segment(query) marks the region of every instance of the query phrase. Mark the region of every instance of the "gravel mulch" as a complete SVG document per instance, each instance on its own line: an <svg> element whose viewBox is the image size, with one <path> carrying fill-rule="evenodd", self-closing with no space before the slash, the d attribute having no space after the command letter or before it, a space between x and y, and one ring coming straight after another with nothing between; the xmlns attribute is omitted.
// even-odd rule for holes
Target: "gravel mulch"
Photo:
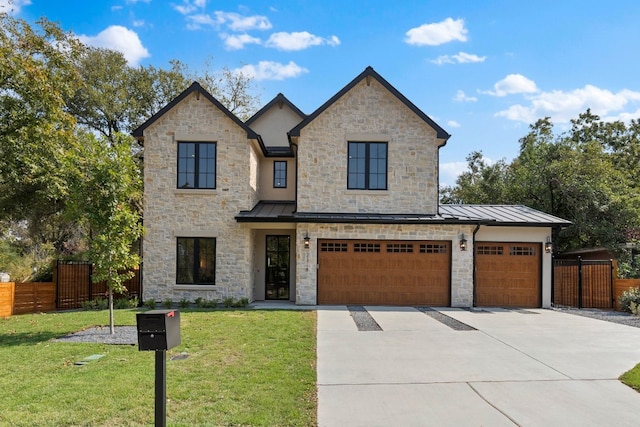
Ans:
<svg viewBox="0 0 640 427"><path fill-rule="evenodd" d="M55 339L51 340L54 342L70 342L93 343L107 344L126 345L137 345L137 326L115 326L115 334L110 334L110 328L107 326L96 326Z"/></svg>
<svg viewBox="0 0 640 427"><path fill-rule="evenodd" d="M382 331L382 329L379 325L375 320L363 306L359 305L348 305L347 307L359 331Z"/></svg>
<svg viewBox="0 0 640 427"><path fill-rule="evenodd" d="M640 316L635 316L628 313L595 309L580 309L569 307L554 307L553 310L570 314L577 315L625 325L640 328Z"/></svg>
<svg viewBox="0 0 640 427"><path fill-rule="evenodd" d="M476 328L459 321L443 313L437 311L430 307L416 307L416 309L429 316L452 329L458 331L463 331L476 330Z"/></svg>

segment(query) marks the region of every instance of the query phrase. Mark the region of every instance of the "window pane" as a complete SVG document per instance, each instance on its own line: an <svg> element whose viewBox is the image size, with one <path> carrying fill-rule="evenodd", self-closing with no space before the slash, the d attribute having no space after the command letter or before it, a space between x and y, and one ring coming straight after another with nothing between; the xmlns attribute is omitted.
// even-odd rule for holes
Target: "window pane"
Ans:
<svg viewBox="0 0 640 427"><path fill-rule="evenodd" d="M215 284L215 239L208 238L210 239L201 238L199 241L199 283L202 284Z"/></svg>
<svg viewBox="0 0 640 427"><path fill-rule="evenodd" d="M286 171L287 165L286 161L274 161L274 181L273 186L277 188L286 188Z"/></svg>
<svg viewBox="0 0 640 427"><path fill-rule="evenodd" d="M177 273L176 282L182 284L193 284L194 282L193 270L194 262L194 239L188 238L177 238Z"/></svg>

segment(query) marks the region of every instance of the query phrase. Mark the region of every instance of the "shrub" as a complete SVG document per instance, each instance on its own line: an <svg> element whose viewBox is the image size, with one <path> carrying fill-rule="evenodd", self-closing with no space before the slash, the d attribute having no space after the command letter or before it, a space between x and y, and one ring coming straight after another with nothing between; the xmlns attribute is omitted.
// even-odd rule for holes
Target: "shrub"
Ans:
<svg viewBox="0 0 640 427"><path fill-rule="evenodd" d="M218 304L218 300L217 299L214 299L210 300L205 300L204 306L207 308L216 308Z"/></svg>
<svg viewBox="0 0 640 427"><path fill-rule="evenodd" d="M129 298L126 297L120 298L114 301L114 308L119 309L135 308L138 306L139 302L137 296L133 296L135 297Z"/></svg>
<svg viewBox="0 0 640 427"><path fill-rule="evenodd" d="M103 310L108 308L108 300L104 298L94 298L94 299L87 301L82 302L81 307L85 310Z"/></svg>
<svg viewBox="0 0 640 427"><path fill-rule="evenodd" d="M150 309L152 309L152 310L156 308L156 304L157 304L155 299L153 298L146 300L144 305Z"/></svg>
<svg viewBox="0 0 640 427"><path fill-rule="evenodd" d="M206 303L206 300L202 297L197 297L195 300L195 304L197 308L204 308Z"/></svg>
<svg viewBox="0 0 640 427"><path fill-rule="evenodd" d="M173 302L171 299L167 298L168 299L163 300L162 305L162 307L168 309L172 308L173 304Z"/></svg>
<svg viewBox="0 0 640 427"><path fill-rule="evenodd" d="M234 307L239 308L245 308L248 306L249 302L248 298L245 297L238 300L234 305Z"/></svg>
<svg viewBox="0 0 640 427"><path fill-rule="evenodd" d="M223 304L225 308L230 308L234 307L234 305L235 301L233 297L228 297L223 300Z"/></svg>
<svg viewBox="0 0 640 427"><path fill-rule="evenodd" d="M630 288L624 291L623 292L618 299L620 306L621 310L627 312L632 313L631 303L634 303L636 308L640 303L640 288Z"/></svg>
<svg viewBox="0 0 640 427"><path fill-rule="evenodd" d="M182 298L179 302L179 307L182 308L189 308L191 304L190 300L187 298Z"/></svg>

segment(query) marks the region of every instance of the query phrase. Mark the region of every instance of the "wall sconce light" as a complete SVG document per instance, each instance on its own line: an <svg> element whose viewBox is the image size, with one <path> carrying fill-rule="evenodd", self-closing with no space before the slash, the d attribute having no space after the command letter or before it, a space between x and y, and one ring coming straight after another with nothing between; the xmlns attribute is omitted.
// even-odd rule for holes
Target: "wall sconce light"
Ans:
<svg viewBox="0 0 640 427"><path fill-rule="evenodd" d="M467 241L464 234L461 234L459 244L461 252L462 251L466 251L467 247Z"/></svg>
<svg viewBox="0 0 640 427"><path fill-rule="evenodd" d="M304 240L304 247L305 249L309 249L310 245L310 236L309 238L308 233L305 233Z"/></svg>
<svg viewBox="0 0 640 427"><path fill-rule="evenodd" d="M544 245L544 249L546 253L551 253L553 248L553 245L550 237L548 235L546 241Z"/></svg>

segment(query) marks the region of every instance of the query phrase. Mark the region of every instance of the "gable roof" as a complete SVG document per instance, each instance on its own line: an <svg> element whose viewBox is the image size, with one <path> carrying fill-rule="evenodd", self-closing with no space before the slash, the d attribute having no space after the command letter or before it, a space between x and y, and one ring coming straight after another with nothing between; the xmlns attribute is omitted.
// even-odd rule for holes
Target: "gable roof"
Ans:
<svg viewBox="0 0 640 427"><path fill-rule="evenodd" d="M143 132L148 127L192 93L196 92L202 95L219 109L235 123L247 132L247 138L260 140L260 136L256 133L223 105L201 86L198 82L194 81L190 86L160 110L132 132L133 136L140 139L144 137Z"/></svg>
<svg viewBox="0 0 640 427"><path fill-rule="evenodd" d="M250 118L244 123L249 126L274 106L281 103L288 106L292 110L302 119L308 117L301 110L285 97L282 93L278 93L271 101L264 106Z"/></svg>
<svg viewBox="0 0 640 427"><path fill-rule="evenodd" d="M447 132L417 107L403 95L381 76L369 65L364 71L320 107L308 116L287 134L291 137L300 136L300 131L313 120L364 79L369 78L373 78L377 81L397 98L413 112L430 126L437 132L437 138L442 139L446 142L450 136Z"/></svg>
<svg viewBox="0 0 640 427"><path fill-rule="evenodd" d="M248 126L250 126L273 107L278 104L282 107L282 105L286 105L297 115L303 120L306 116L301 110L285 97L282 93L278 93L271 101L264 106L244 123ZM293 157L293 151L289 143L289 147L267 147L261 137L258 141L265 157Z"/></svg>

